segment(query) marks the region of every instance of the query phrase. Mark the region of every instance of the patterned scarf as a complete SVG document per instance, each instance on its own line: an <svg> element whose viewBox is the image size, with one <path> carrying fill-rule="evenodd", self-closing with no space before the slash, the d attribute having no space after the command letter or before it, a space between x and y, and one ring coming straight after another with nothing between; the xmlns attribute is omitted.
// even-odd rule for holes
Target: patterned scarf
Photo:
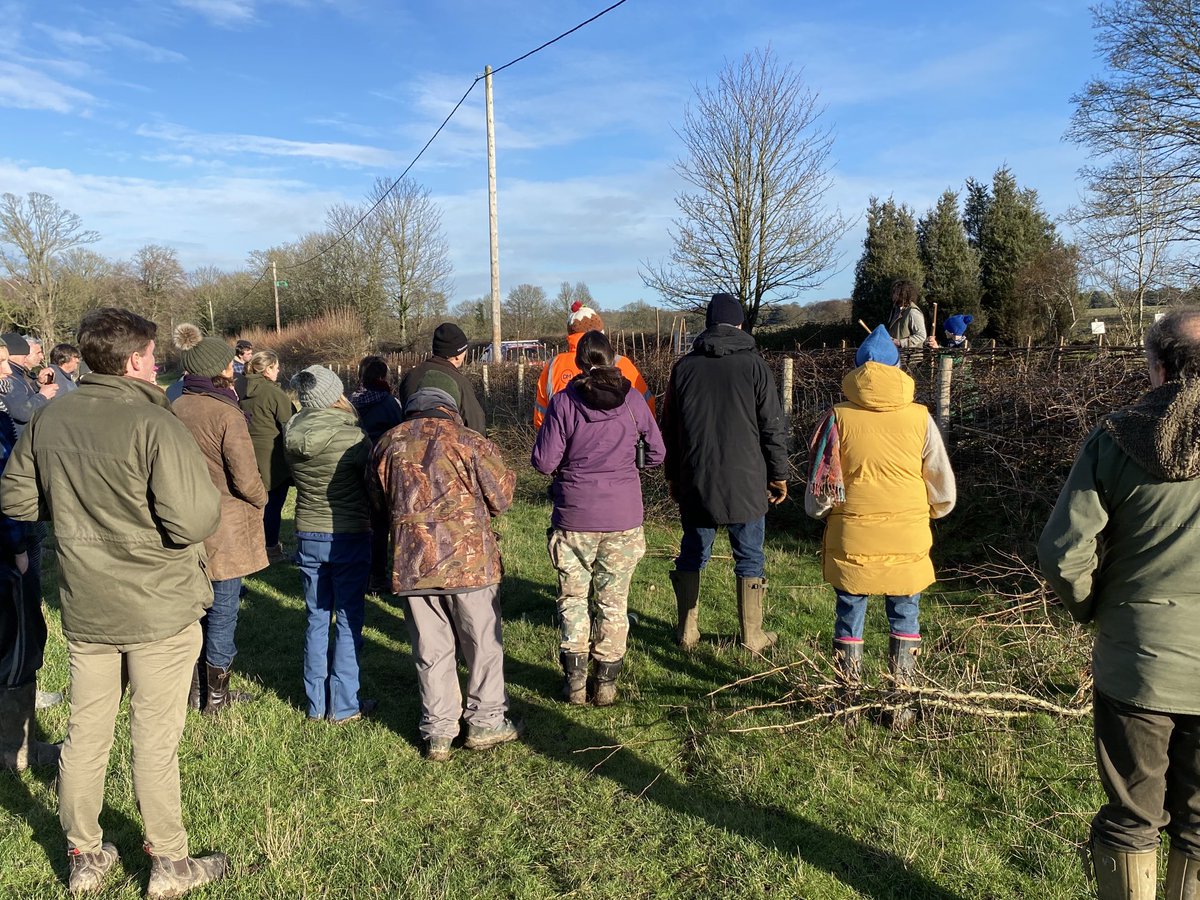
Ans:
<svg viewBox="0 0 1200 900"><path fill-rule="evenodd" d="M814 497L830 499L836 504L845 502L845 491L840 454L840 439L834 411L830 410L822 420L814 434L809 446L809 489Z"/></svg>

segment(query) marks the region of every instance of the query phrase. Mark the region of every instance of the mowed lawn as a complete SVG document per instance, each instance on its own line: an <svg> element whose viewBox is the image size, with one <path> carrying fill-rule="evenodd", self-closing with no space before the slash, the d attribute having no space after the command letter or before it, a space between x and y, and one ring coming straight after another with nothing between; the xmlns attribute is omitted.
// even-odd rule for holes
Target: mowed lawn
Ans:
<svg viewBox="0 0 1200 900"><path fill-rule="evenodd" d="M1077 898L1088 891L1075 851L1101 798L1091 763L1090 719L1037 716L1006 720L940 713L897 735L866 718L851 727L821 719L790 730L732 733L731 728L799 722L820 711L818 704L779 705L796 683L789 670L709 695L716 688L805 657L825 660L832 619L832 591L822 584L812 539L800 536L794 499L769 521L768 625L781 635L766 658L750 658L732 645L736 621L731 564L723 537L702 584L700 649L688 655L673 644L674 602L667 575L679 532L668 521L647 527L648 554L635 578L629 605L636 615L619 706L571 709L559 702L553 576L544 548L549 512L535 479L523 479L520 499L499 524L507 572L502 591L508 681L515 715L527 724L523 742L480 754L458 749L449 763L427 764L420 755L416 680L402 610L394 599L369 597L363 663L364 695L381 701L375 719L345 726L306 723L301 675L304 616L297 573L285 563L250 578L239 625L235 685L259 696L212 721L190 712L181 747L184 811L194 853L225 850L233 861L234 877L194 893L200 898L527 897ZM927 670L945 687L961 680L1002 688L1027 677L1064 703L1079 685L1080 644L1044 621L1006 622L1001 605L973 593L928 594L923 607ZM0 898L65 897L66 862L51 773L0 774ZM119 719L101 823L123 856L101 897L133 898L143 894L149 870L131 787L126 704ZM66 690L65 647L51 603L51 635L42 687ZM878 680L887 647L882 603L871 604L866 649L871 679ZM67 718L66 704L38 714L49 738L62 738ZM96 572L95 591L105 591L105 573Z"/></svg>

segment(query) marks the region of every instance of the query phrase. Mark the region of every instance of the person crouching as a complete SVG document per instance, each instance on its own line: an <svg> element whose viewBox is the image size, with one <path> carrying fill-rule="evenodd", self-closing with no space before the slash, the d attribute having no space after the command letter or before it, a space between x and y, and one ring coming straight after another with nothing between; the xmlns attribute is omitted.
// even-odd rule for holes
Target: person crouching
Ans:
<svg viewBox="0 0 1200 900"><path fill-rule="evenodd" d="M378 512L390 519L393 543L392 590L403 599L418 676L422 708L420 731L430 761L447 760L463 717L469 726L465 747L480 751L518 738L518 727L507 718L508 702L503 673L503 651L498 592L502 569L498 543L490 521L511 505L515 479L494 443L464 425L459 410L459 387L447 376L431 371L405 404L405 421L385 434L371 453L369 488ZM467 699L464 710L456 666L456 635L468 670Z"/></svg>

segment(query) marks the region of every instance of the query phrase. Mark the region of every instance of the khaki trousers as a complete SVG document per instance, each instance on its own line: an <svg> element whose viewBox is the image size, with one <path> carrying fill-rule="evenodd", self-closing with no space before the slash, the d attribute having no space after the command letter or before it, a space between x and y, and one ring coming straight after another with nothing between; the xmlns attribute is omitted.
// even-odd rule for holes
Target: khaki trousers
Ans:
<svg viewBox="0 0 1200 900"><path fill-rule="evenodd" d="M404 596L406 615L418 677L422 708L420 734L427 740L433 737L457 737L463 717L471 725L481 729L497 727L503 722L508 708L503 669L502 627L497 596L498 584L481 589L448 595ZM457 671L456 649L461 650L468 672L465 710Z"/></svg>
<svg viewBox="0 0 1200 900"><path fill-rule="evenodd" d="M135 796L144 823L146 842L156 854L174 860L188 856L187 834L182 825L178 749L184 725L192 670L201 648L201 627L198 621L172 637L152 642L122 645L68 641L71 687L69 723L61 754L58 783L59 814L69 847L85 852L100 850L103 834L98 821L104 797L105 777L114 736L115 721L123 691L123 668L130 687L130 720L131 758Z"/></svg>

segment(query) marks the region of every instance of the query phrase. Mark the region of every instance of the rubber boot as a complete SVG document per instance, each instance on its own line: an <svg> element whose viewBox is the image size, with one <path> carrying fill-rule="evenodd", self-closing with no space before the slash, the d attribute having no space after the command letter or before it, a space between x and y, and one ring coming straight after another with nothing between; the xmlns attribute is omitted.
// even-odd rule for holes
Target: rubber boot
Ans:
<svg viewBox="0 0 1200 900"><path fill-rule="evenodd" d="M1131 853L1112 848L1092 840L1091 853L1097 900L1155 900L1156 890L1157 851Z"/></svg>
<svg viewBox="0 0 1200 900"><path fill-rule="evenodd" d="M912 685L917 666L917 658L920 653L921 641L919 637L901 637L889 635L889 670L892 674L894 683L899 686ZM906 706L892 712L890 718L891 727L898 730L906 729L915 721L916 713L914 709Z"/></svg>
<svg viewBox="0 0 1200 900"><path fill-rule="evenodd" d="M1175 847L1171 847L1168 858L1165 883L1165 900L1200 900L1200 860L1185 855Z"/></svg>
<svg viewBox="0 0 1200 900"><path fill-rule="evenodd" d="M253 695L245 692L231 691L229 687L231 667L223 669L206 663L207 699L202 711L206 715L217 715L225 708L233 703L248 702L254 699Z"/></svg>
<svg viewBox="0 0 1200 900"><path fill-rule="evenodd" d="M762 628L763 606L767 585L765 578L757 577L737 577L736 584L738 610L741 629L740 644L752 652L759 653L776 642L777 636L776 632L765 632Z"/></svg>
<svg viewBox="0 0 1200 900"><path fill-rule="evenodd" d="M57 766L60 749L59 745L45 743L34 739L35 722L36 684L31 682L17 687L0 688L0 768L18 771L22 771L30 767Z"/></svg>
<svg viewBox="0 0 1200 900"><path fill-rule="evenodd" d="M152 860L147 897L151 900L163 900L180 897L192 889L227 877L230 862L225 854L217 853L202 857L186 857L175 861L155 854L147 847Z"/></svg>
<svg viewBox="0 0 1200 900"><path fill-rule="evenodd" d="M586 704L586 697L588 662L588 656L584 654L567 653L561 652L560 659L565 677L564 682L563 697L567 704L581 706Z"/></svg>
<svg viewBox="0 0 1200 900"><path fill-rule="evenodd" d="M676 632L677 645L686 650L691 650L698 644L700 637L698 629L698 602L700 586L700 572L690 572L671 570L669 575L676 596L678 612L678 624Z"/></svg>
<svg viewBox="0 0 1200 900"><path fill-rule="evenodd" d="M623 658L615 661L597 663L595 689L593 701L595 706L601 707L613 705L617 696L616 683L623 667Z"/></svg>
<svg viewBox="0 0 1200 900"><path fill-rule="evenodd" d="M864 645L862 641L836 638L833 641L833 662L838 681L831 710L836 713L856 704L859 698ZM848 721L858 720L856 715L846 717Z"/></svg>

